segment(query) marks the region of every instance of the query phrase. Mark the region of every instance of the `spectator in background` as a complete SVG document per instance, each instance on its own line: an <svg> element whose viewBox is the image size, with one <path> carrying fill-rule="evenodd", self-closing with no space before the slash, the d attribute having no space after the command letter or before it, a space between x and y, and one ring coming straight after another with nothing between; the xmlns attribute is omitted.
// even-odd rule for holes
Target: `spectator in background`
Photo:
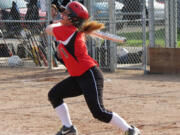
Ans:
<svg viewBox="0 0 180 135"><path fill-rule="evenodd" d="M63 0L60 4L58 0L53 0L51 3L51 11L52 21L50 23L56 22L57 19L58 21L61 17L60 16L60 11L61 13L63 9L64 11L64 8L68 3L72 1L73 0ZM54 37L53 38L54 42L56 47L57 47L59 43L58 43Z"/></svg>
<svg viewBox="0 0 180 135"><path fill-rule="evenodd" d="M59 14L57 6L55 4L51 4L51 12L52 20L59 20L60 18L60 14Z"/></svg>
<svg viewBox="0 0 180 135"><path fill-rule="evenodd" d="M69 2L72 2L72 0L63 0L61 3L61 5L65 7Z"/></svg>
<svg viewBox="0 0 180 135"><path fill-rule="evenodd" d="M60 19L60 12L62 12L63 11L65 6L70 2L72 2L72 0L63 0L61 1L57 0L53 0L51 3L51 9L52 7L51 11L52 17L54 20L53 16L55 15L55 11L57 11L57 15L59 15L55 17L59 17L56 19Z"/></svg>
<svg viewBox="0 0 180 135"><path fill-rule="evenodd" d="M52 21L49 23L52 24L53 22L57 22L55 21L60 19L60 15L58 11L58 9L56 5L52 3L51 6L51 13ZM58 43L54 37L53 38L54 42L56 47L57 47Z"/></svg>
<svg viewBox="0 0 180 135"><path fill-rule="evenodd" d="M13 23L6 23L6 27L7 31L11 32L9 33L8 33L10 37L16 35L18 35L22 28L20 23L19 22L15 22ZM21 20L20 13L17 5L16 2L13 1L12 3L12 7L9 14L8 19L11 20Z"/></svg>
<svg viewBox="0 0 180 135"><path fill-rule="evenodd" d="M65 9L63 8L67 6L66 5L70 2L72 2L72 0L61 0L61 2L60 2L57 0L53 0L52 4L55 4L59 11L60 12L61 12Z"/></svg>
<svg viewBox="0 0 180 135"><path fill-rule="evenodd" d="M37 0L30 0L28 4L27 5L27 9L28 7L25 17L26 20L38 20L39 18L39 11L38 13L39 8L37 4Z"/></svg>
<svg viewBox="0 0 180 135"><path fill-rule="evenodd" d="M27 6L27 8L28 8L25 16L25 20L34 20L32 21L36 20L39 20L40 16L39 18L39 10L38 3L37 5L38 0L30 0ZM26 22L26 27L31 30L31 32L35 33L39 33L41 29L41 27L39 23L34 23L36 22L31 23L33 22L28 22L27 24Z"/></svg>

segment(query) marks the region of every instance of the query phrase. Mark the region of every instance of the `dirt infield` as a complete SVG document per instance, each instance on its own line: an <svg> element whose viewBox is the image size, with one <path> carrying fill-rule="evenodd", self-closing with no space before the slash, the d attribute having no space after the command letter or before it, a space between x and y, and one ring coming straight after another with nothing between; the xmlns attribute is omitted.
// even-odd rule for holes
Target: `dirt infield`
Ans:
<svg viewBox="0 0 180 135"><path fill-rule="evenodd" d="M131 124L135 125L141 129L142 135L180 135L180 75L144 75L142 71L133 71L119 70L115 73L104 73L105 80L104 99L104 103L107 108L119 114ZM17 68L9 69L1 68L0 71L0 135L54 135L60 126L60 122L57 117L53 109L48 101L47 94L50 88L59 81L68 76L68 74L63 70L57 70L49 71L46 69L23 69ZM123 133L111 125L99 122L92 117L86 105L83 96L64 100L68 103L73 123L78 128L80 135L119 135Z"/></svg>

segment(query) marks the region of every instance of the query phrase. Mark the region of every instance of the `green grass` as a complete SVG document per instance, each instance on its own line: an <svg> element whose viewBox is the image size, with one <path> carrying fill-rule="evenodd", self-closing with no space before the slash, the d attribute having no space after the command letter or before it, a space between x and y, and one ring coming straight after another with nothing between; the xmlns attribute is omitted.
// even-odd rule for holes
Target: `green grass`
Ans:
<svg viewBox="0 0 180 135"><path fill-rule="evenodd" d="M180 29L178 29L177 36L177 46L180 47Z"/></svg>
<svg viewBox="0 0 180 135"><path fill-rule="evenodd" d="M127 38L127 42L124 44L118 44L121 45L136 46L142 46L143 40L142 42L143 37L142 32L127 32L125 33L120 33L119 36L122 36ZM158 29L160 30L156 30L155 33L155 42L156 46L160 46L164 47L165 45L165 30L163 29ZM180 31L179 29L177 36L177 47L180 47ZM149 45L149 32L146 32L146 45Z"/></svg>

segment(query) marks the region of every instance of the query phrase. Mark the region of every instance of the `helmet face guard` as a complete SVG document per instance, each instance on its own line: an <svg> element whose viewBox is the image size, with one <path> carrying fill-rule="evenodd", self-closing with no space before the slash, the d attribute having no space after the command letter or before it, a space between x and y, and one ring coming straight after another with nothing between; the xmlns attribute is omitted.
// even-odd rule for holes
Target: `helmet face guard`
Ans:
<svg viewBox="0 0 180 135"><path fill-rule="evenodd" d="M81 27L84 22L89 19L89 15L88 11L85 6L80 3L76 1L72 1L74 2L70 2L66 7L66 11L67 9L70 13L68 15L69 19L73 24L74 26L78 28Z"/></svg>
<svg viewBox="0 0 180 135"><path fill-rule="evenodd" d="M80 18L71 10L73 9L68 8L66 9L71 13L69 14L68 15L69 19L75 27L79 28L83 23L85 20L86 19Z"/></svg>

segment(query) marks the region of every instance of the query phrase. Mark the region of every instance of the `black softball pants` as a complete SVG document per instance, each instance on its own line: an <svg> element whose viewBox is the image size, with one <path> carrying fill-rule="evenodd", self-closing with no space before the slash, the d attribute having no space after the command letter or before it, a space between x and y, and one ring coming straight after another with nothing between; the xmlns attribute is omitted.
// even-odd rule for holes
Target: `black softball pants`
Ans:
<svg viewBox="0 0 180 135"><path fill-rule="evenodd" d="M82 75L78 77L69 77L55 85L49 92L48 95L49 100L54 108L55 108L63 103L63 99L65 98L74 97L81 95L84 95L85 100L94 118L107 123L112 119L112 112L105 109L103 103L103 91L104 79L101 71L97 66L94 67L90 69Z"/></svg>

